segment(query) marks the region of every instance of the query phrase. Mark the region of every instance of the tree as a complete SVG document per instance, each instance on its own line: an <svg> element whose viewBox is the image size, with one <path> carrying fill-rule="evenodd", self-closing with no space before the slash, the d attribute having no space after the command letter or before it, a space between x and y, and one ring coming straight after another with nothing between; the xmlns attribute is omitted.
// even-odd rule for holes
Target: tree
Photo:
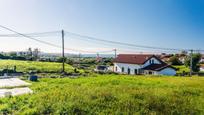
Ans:
<svg viewBox="0 0 204 115"><path fill-rule="evenodd" d="M18 56L17 55L17 53L15 52L11 52L10 51L9 56L14 57Z"/></svg>
<svg viewBox="0 0 204 115"><path fill-rule="evenodd" d="M169 61L172 65L182 65L182 63L177 56L176 57L175 55L171 57Z"/></svg>
<svg viewBox="0 0 204 115"><path fill-rule="evenodd" d="M39 58L39 54L40 52L38 48L35 48L32 54L33 54L33 59L36 60Z"/></svg>
<svg viewBox="0 0 204 115"><path fill-rule="evenodd" d="M73 61L71 58L67 58L66 63L72 65L73 65L74 62Z"/></svg>
<svg viewBox="0 0 204 115"><path fill-rule="evenodd" d="M32 48L28 48L27 55L26 54L27 59L32 60L33 55L32 52Z"/></svg>
<svg viewBox="0 0 204 115"><path fill-rule="evenodd" d="M195 72L199 72L200 71L200 67L199 63L201 59L202 55L199 53L195 53L197 54L192 54L192 71ZM190 56L188 57L187 57L185 61L185 65L190 68L190 60L191 60Z"/></svg>
<svg viewBox="0 0 204 115"><path fill-rule="evenodd" d="M5 56L2 54L0 54L0 59L5 59Z"/></svg>
<svg viewBox="0 0 204 115"><path fill-rule="evenodd" d="M56 60L56 62L63 62L63 57L58 57ZM64 60L66 63L67 58L65 56Z"/></svg>

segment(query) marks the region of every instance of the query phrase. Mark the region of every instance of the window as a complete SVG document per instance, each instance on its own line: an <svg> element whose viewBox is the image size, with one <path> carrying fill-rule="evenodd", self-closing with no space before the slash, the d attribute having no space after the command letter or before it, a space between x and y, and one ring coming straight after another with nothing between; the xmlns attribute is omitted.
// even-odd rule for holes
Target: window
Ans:
<svg viewBox="0 0 204 115"><path fill-rule="evenodd" d="M152 64L154 64L154 60L152 60Z"/></svg>
<svg viewBox="0 0 204 115"><path fill-rule="evenodd" d="M124 72L124 67L122 67L122 72Z"/></svg>
<svg viewBox="0 0 204 115"><path fill-rule="evenodd" d="M150 64L154 64L154 59L150 60L149 61Z"/></svg>

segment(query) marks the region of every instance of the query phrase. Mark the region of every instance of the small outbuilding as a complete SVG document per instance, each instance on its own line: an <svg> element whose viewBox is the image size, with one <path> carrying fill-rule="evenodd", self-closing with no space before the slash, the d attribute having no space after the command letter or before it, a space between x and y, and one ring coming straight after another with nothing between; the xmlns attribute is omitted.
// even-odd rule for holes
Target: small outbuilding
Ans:
<svg viewBox="0 0 204 115"><path fill-rule="evenodd" d="M104 65L100 65L96 66L96 68L94 70L94 71L99 72L107 72L108 71L108 67Z"/></svg>

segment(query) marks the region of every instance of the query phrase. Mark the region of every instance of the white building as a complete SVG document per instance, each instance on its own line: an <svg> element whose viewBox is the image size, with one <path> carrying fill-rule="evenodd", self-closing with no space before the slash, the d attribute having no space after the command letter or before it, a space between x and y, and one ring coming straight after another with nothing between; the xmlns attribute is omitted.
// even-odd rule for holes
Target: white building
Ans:
<svg viewBox="0 0 204 115"><path fill-rule="evenodd" d="M98 65L100 66L95 66L97 67L93 70L96 72L104 72L104 73L108 71L108 67L104 65Z"/></svg>
<svg viewBox="0 0 204 115"><path fill-rule="evenodd" d="M157 57L153 55L139 54L119 54L114 60L114 72L118 73L129 74L145 74L162 75L175 75L176 73L176 69L171 66L167 64L161 60Z"/></svg>
<svg viewBox="0 0 204 115"><path fill-rule="evenodd" d="M204 55L202 55L200 62L200 63L204 63Z"/></svg>
<svg viewBox="0 0 204 115"><path fill-rule="evenodd" d="M201 65L200 67L200 71L203 72L204 72L204 65Z"/></svg>
<svg viewBox="0 0 204 115"><path fill-rule="evenodd" d="M20 56L25 56L29 54L29 52L25 51L20 51L15 53L17 54L15 55Z"/></svg>

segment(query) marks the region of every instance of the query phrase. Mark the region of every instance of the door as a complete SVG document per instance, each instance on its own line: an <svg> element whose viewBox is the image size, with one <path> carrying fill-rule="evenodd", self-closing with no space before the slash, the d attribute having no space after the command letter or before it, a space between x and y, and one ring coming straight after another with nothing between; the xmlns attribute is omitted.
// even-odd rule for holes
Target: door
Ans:
<svg viewBox="0 0 204 115"><path fill-rule="evenodd" d="M130 74L130 68L128 68L128 74Z"/></svg>
<svg viewBox="0 0 204 115"><path fill-rule="evenodd" d="M122 74L124 71L124 67L122 67Z"/></svg>
<svg viewBox="0 0 204 115"><path fill-rule="evenodd" d="M136 76L138 74L138 70L136 68L134 72L135 74Z"/></svg>

